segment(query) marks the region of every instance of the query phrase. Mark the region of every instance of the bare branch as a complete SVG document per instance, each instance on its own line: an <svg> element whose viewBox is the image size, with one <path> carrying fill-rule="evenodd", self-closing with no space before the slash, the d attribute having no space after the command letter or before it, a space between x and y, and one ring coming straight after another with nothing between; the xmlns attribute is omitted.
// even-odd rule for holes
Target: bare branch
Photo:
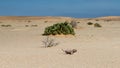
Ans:
<svg viewBox="0 0 120 68"><path fill-rule="evenodd" d="M46 48L49 47L55 46L59 44L60 43L55 42L55 40L49 37L46 38L46 39L42 41L44 45Z"/></svg>

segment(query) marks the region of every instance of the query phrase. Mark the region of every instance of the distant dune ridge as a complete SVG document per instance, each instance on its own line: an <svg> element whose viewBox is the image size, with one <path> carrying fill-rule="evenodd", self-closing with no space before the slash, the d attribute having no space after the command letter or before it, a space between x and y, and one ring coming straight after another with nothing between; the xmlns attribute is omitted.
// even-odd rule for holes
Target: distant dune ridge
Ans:
<svg viewBox="0 0 120 68"><path fill-rule="evenodd" d="M9 20L22 20L26 19L35 20L48 19L72 19L69 17L58 17L46 16L45 17L39 16L0 16L0 20L6 20L4 19Z"/></svg>
<svg viewBox="0 0 120 68"><path fill-rule="evenodd" d="M120 20L120 16L108 16L104 17L90 18L77 18L65 17L61 17L47 16L0 16L0 20L54 20L52 21L57 20L68 20L66 21L75 20L105 20L118 21Z"/></svg>
<svg viewBox="0 0 120 68"><path fill-rule="evenodd" d="M120 21L120 16L108 16L104 17L99 17L95 19L102 20L107 20L116 21Z"/></svg>
<svg viewBox="0 0 120 68"><path fill-rule="evenodd" d="M35 21L47 22L51 23L49 22L57 22L70 21L73 19L69 17L59 17L45 16L46 17L38 16L0 16L0 21L4 21L2 22L9 21L24 21L28 22Z"/></svg>

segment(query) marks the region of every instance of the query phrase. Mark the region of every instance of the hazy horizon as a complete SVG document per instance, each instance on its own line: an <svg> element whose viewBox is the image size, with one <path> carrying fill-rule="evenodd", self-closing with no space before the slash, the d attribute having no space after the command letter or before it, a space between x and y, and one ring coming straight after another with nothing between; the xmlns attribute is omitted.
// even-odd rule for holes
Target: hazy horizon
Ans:
<svg viewBox="0 0 120 68"><path fill-rule="evenodd" d="M99 0L101 1L93 0L0 0L0 16L61 16L70 17L85 18L89 18L105 16L120 16L120 10L119 6L120 6L119 4L120 0Z"/></svg>

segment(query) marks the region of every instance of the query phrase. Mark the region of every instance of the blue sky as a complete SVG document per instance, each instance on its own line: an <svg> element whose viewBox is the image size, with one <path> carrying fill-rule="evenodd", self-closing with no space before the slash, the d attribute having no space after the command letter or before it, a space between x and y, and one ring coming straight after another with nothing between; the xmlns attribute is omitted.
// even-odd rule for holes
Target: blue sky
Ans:
<svg viewBox="0 0 120 68"><path fill-rule="evenodd" d="M76 17L84 18L88 17L92 17L109 16L120 16L120 0L0 0L0 16L59 16Z"/></svg>

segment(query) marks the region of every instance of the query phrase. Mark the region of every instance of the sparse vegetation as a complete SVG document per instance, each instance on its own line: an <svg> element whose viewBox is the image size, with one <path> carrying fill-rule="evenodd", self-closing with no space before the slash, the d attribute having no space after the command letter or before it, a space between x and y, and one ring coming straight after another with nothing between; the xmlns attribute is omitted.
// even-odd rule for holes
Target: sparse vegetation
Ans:
<svg viewBox="0 0 120 68"><path fill-rule="evenodd" d="M47 23L49 21L44 21L44 23Z"/></svg>
<svg viewBox="0 0 120 68"><path fill-rule="evenodd" d="M104 20L108 22L112 20L109 19L108 20Z"/></svg>
<svg viewBox="0 0 120 68"><path fill-rule="evenodd" d="M37 27L39 25L31 25L31 27Z"/></svg>
<svg viewBox="0 0 120 68"><path fill-rule="evenodd" d="M94 27L102 27L100 24L96 23L95 22Z"/></svg>
<svg viewBox="0 0 120 68"><path fill-rule="evenodd" d="M29 26L33 27L37 27L39 25L25 25L25 27L29 27Z"/></svg>
<svg viewBox="0 0 120 68"><path fill-rule="evenodd" d="M72 20L70 24L70 26L71 24L73 28L77 28L78 24L76 21Z"/></svg>
<svg viewBox="0 0 120 68"><path fill-rule="evenodd" d="M13 25L1 25L1 27L11 27Z"/></svg>
<svg viewBox="0 0 120 68"><path fill-rule="evenodd" d="M99 21L97 18L96 21Z"/></svg>
<svg viewBox="0 0 120 68"><path fill-rule="evenodd" d="M42 41L46 49L48 47L52 47L58 45L60 43L55 42L55 40L49 37L46 38L46 39Z"/></svg>
<svg viewBox="0 0 120 68"><path fill-rule="evenodd" d="M59 23L51 25L53 26L46 27L43 35L55 35L59 34L60 35L61 34L65 35L72 34L70 35L75 35L74 29L73 29L71 25L66 22L62 23Z"/></svg>
<svg viewBox="0 0 120 68"><path fill-rule="evenodd" d="M32 21L28 20L28 24L29 23Z"/></svg>
<svg viewBox="0 0 120 68"><path fill-rule="evenodd" d="M89 25L93 25L93 23L91 22L86 23Z"/></svg>
<svg viewBox="0 0 120 68"><path fill-rule="evenodd" d="M29 27L29 25L25 25L25 27Z"/></svg>
<svg viewBox="0 0 120 68"><path fill-rule="evenodd" d="M29 27L29 26L33 27L37 27L39 25L25 25L25 27Z"/></svg>

